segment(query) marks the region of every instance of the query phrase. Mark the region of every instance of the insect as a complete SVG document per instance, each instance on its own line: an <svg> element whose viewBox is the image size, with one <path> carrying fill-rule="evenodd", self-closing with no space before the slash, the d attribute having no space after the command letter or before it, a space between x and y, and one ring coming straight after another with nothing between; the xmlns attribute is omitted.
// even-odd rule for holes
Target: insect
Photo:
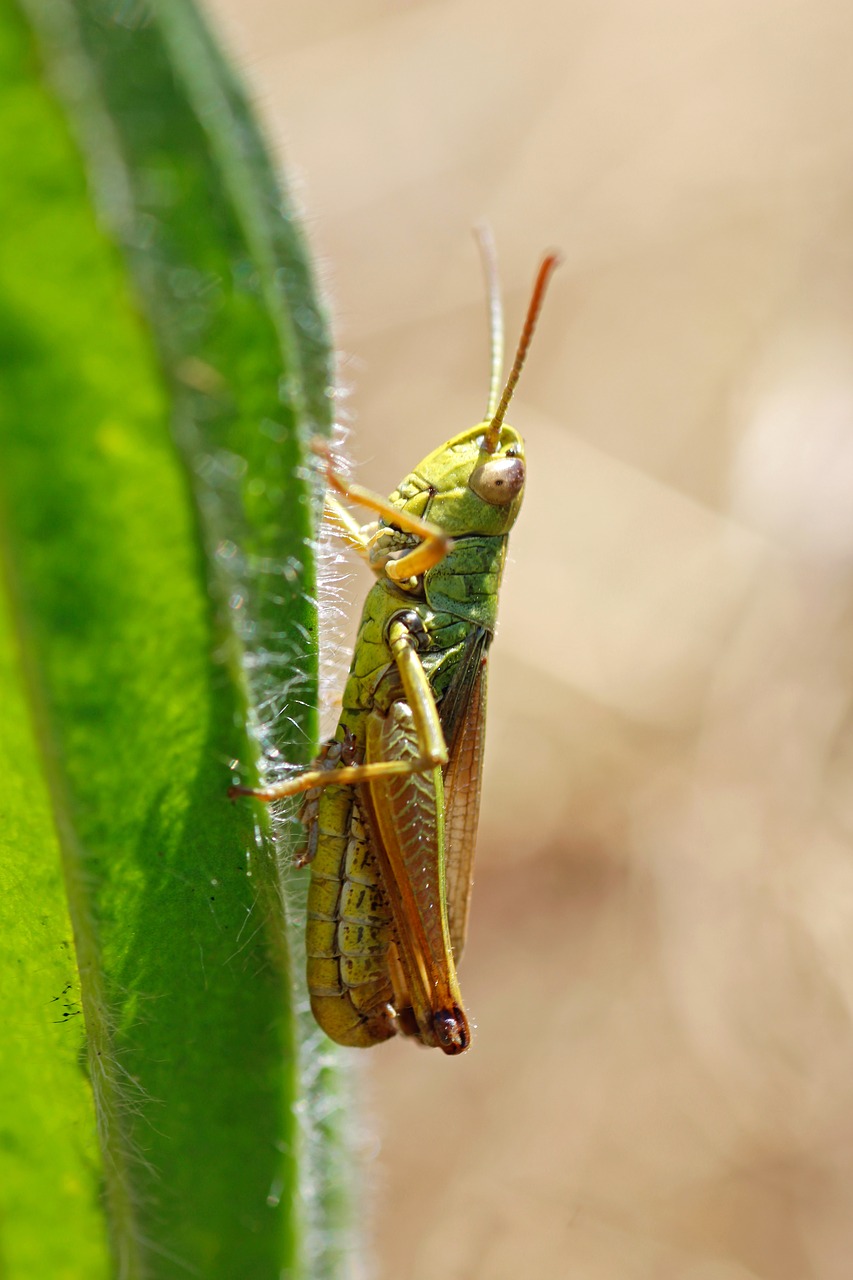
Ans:
<svg viewBox="0 0 853 1280"><path fill-rule="evenodd" d="M480 233L488 285L491 338L491 378L486 419L429 453L386 500L337 475L324 445L314 447L324 460L328 486L324 516L343 540L367 561L377 578L366 599L336 732L308 770L264 789L232 787L229 795L249 795L266 802L305 793L300 815L306 829L305 849L296 862L311 865L307 928L308 984L314 1016L330 1037L341 1044L368 1047L400 1032L452 1055L466 1051L472 1039L455 969L465 941L481 787L488 650L495 630L498 593L509 533L521 507L525 480L524 442L503 419L522 368L557 255L549 253L540 265L511 372L502 390L503 320L492 240ZM379 520L361 527L339 498L372 510Z"/></svg>

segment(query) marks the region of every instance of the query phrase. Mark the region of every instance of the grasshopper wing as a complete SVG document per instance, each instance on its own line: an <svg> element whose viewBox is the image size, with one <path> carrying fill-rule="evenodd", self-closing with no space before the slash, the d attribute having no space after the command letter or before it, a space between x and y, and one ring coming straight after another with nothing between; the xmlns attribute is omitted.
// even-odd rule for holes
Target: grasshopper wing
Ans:
<svg viewBox="0 0 853 1280"><path fill-rule="evenodd" d="M441 707L442 723L448 745L449 758L444 777L445 791L446 888L450 937L455 961L459 962L466 939L480 803L484 742L489 634L480 630L472 638L457 675L449 688Z"/></svg>
<svg viewBox="0 0 853 1280"><path fill-rule="evenodd" d="M440 1045L446 1053L462 1052L470 1041L470 1033L462 1006L449 934L446 907L443 782L440 767L432 770L370 780L361 790L395 921L398 948L420 1040L427 1044ZM417 760L419 753L417 732L410 707L401 699L393 703L386 717L374 714L367 723L366 762Z"/></svg>

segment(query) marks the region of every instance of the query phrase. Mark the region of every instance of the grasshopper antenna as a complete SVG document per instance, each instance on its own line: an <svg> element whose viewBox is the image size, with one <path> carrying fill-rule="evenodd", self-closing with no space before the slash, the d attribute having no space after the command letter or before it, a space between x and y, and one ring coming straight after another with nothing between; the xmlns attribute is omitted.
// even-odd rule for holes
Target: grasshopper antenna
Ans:
<svg viewBox="0 0 853 1280"><path fill-rule="evenodd" d="M538 271L526 317L511 370L496 410L493 415L483 440L483 447L486 452L492 453L496 451L500 435L500 429L526 357L541 309L545 293L552 274L561 261L560 255L554 251L544 257Z"/></svg>
<svg viewBox="0 0 853 1280"><path fill-rule="evenodd" d="M504 352L504 322L496 248L491 227L483 221L474 228L474 234L480 252L486 285L490 341L490 374L488 402L485 417L491 420L496 412L500 396L503 374Z"/></svg>

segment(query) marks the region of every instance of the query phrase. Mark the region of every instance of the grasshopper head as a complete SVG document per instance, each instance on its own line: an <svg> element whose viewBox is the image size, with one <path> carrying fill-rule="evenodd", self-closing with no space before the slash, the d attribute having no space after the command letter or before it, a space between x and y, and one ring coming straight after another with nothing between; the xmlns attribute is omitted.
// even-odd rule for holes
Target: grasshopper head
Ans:
<svg viewBox="0 0 853 1280"><path fill-rule="evenodd" d="M427 456L390 499L396 504L432 522L453 538L468 535L505 536L512 527L521 507L525 478L524 445L518 433L503 421L526 356L547 285L559 259L555 253L547 255L540 265L512 368L499 398L503 343L503 330L495 260L491 239L480 235L489 285L492 326L492 374L487 420L454 437Z"/></svg>
<svg viewBox="0 0 853 1280"><path fill-rule="evenodd" d="M507 534L514 524L522 503L525 477L524 447L520 435L510 426L502 424L493 450L488 450L490 421L485 421L453 438L425 458L401 487L402 492L422 494L419 513L453 537L472 535L500 536Z"/></svg>

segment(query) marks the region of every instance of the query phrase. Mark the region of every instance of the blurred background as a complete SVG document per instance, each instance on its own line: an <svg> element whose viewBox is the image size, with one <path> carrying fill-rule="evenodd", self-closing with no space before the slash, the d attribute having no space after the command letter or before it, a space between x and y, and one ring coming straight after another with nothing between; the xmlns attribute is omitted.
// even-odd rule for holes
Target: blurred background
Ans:
<svg viewBox="0 0 853 1280"><path fill-rule="evenodd" d="M384 1279L576 1277L586 1280L848 1280L853 1252L853 57L853 7L841 0L600 0L414 1L358 0L284 6L271 0L208 0L277 147L295 177L334 321L353 459L363 484L388 492L427 450L483 416L488 364L483 286L470 226L488 218L502 259L509 346L515 342L540 252L555 245L564 252L509 419L526 435L529 477L525 509L513 539L492 663L486 775L472 922L461 980L478 1031L473 1051L458 1061L396 1042L359 1058L367 1099L363 1158L374 1189L371 1231Z"/></svg>

